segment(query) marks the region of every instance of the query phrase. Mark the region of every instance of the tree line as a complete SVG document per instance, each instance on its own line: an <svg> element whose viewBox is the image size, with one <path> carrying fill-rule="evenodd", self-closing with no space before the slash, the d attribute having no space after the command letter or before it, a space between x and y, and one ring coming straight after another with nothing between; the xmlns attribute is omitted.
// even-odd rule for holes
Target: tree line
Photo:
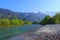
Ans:
<svg viewBox="0 0 60 40"><path fill-rule="evenodd" d="M58 13L56 15L52 17L51 16L47 16L39 23L44 25L49 24L60 24L60 12L56 12Z"/></svg>
<svg viewBox="0 0 60 40"><path fill-rule="evenodd" d="M33 23L29 21L25 21L20 19L0 19L0 26L21 26L27 24L29 25Z"/></svg>
<svg viewBox="0 0 60 40"><path fill-rule="evenodd" d="M40 22L35 21L31 24L40 24L44 25L49 24L60 24L60 12L57 12L55 16L51 17L52 16L47 16Z"/></svg>

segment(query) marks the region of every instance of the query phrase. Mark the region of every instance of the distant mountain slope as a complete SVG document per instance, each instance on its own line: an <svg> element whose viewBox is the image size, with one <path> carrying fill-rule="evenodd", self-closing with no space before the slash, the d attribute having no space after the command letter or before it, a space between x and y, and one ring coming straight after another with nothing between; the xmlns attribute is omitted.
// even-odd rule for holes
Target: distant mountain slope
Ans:
<svg viewBox="0 0 60 40"><path fill-rule="evenodd" d="M7 9L0 8L0 18L6 18L13 19L18 18L18 17L15 12L11 11Z"/></svg>
<svg viewBox="0 0 60 40"><path fill-rule="evenodd" d="M5 18L14 19L18 18L21 19L19 18L32 21L38 21L38 22L42 20L46 15L40 12L36 13L32 12L16 12L6 9L0 8L0 18Z"/></svg>
<svg viewBox="0 0 60 40"><path fill-rule="evenodd" d="M32 21L37 21L38 22L42 20L46 15L40 12L39 13L29 12L26 12L22 13L18 13L18 17L19 16L23 19L29 20Z"/></svg>

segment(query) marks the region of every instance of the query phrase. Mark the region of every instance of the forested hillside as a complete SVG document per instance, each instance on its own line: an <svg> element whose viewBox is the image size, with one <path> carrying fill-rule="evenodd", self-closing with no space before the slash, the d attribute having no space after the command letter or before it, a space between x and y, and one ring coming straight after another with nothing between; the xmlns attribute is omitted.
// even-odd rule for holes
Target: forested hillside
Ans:
<svg viewBox="0 0 60 40"><path fill-rule="evenodd" d="M8 9L0 8L0 24L1 28L3 25L3 27L7 26L5 27L10 26L19 26L17 25L21 26L26 24L30 24L29 25L33 23L33 25L36 20L36 22L40 22L43 18L44 20L45 15L46 16L45 14L40 12L36 13L32 12L18 12L12 11Z"/></svg>
<svg viewBox="0 0 60 40"><path fill-rule="evenodd" d="M25 24L29 24L28 25L32 24L32 22L27 20L27 21L24 20L19 17L16 13L16 12L11 11L7 9L0 8L0 27L4 27L13 26L21 26Z"/></svg>
<svg viewBox="0 0 60 40"><path fill-rule="evenodd" d="M56 15L52 17L51 16L47 16L39 23L42 24L60 24L60 12L56 12L58 13Z"/></svg>

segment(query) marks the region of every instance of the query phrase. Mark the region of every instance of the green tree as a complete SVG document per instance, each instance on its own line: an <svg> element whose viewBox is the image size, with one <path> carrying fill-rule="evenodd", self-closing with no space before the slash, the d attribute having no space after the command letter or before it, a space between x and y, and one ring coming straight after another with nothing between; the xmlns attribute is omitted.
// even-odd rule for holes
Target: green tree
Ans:
<svg viewBox="0 0 60 40"><path fill-rule="evenodd" d="M51 22L51 18L53 17L47 16L39 23L45 25L46 24L50 24Z"/></svg>
<svg viewBox="0 0 60 40"><path fill-rule="evenodd" d="M20 19L12 19L11 21L10 19L10 24L13 25L23 25L24 23L24 21Z"/></svg>
<svg viewBox="0 0 60 40"><path fill-rule="evenodd" d="M24 25L25 24L31 25L33 23L29 21L25 21Z"/></svg>
<svg viewBox="0 0 60 40"><path fill-rule="evenodd" d="M59 24L60 22L58 19L55 19L55 24Z"/></svg>
<svg viewBox="0 0 60 40"><path fill-rule="evenodd" d="M0 19L0 25L3 26L9 26L10 22L9 19Z"/></svg>
<svg viewBox="0 0 60 40"><path fill-rule="evenodd" d="M19 20L19 25L24 25L24 21L20 19Z"/></svg>
<svg viewBox="0 0 60 40"><path fill-rule="evenodd" d="M53 17L54 19L54 24L60 24L60 12L56 12L58 13Z"/></svg>

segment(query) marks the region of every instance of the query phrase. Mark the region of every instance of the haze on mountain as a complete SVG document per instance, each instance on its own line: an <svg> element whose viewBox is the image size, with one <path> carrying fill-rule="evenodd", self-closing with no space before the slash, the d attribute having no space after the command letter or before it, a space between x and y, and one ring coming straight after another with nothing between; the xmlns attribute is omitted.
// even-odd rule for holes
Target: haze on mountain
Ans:
<svg viewBox="0 0 60 40"><path fill-rule="evenodd" d="M47 15L41 12L36 12L38 13L32 12L18 12L12 11L8 9L0 8L0 18L4 18L13 19L22 19L31 21L35 21L39 22Z"/></svg>

